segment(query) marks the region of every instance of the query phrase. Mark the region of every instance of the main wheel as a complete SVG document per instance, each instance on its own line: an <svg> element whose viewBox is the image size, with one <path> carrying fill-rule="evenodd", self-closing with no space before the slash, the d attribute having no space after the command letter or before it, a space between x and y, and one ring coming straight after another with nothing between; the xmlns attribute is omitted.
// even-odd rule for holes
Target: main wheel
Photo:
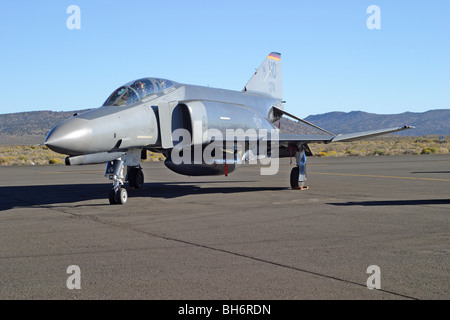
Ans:
<svg viewBox="0 0 450 320"><path fill-rule="evenodd" d="M126 189L122 188L119 188L115 194L115 200L117 204L125 205L127 203L128 195Z"/></svg>
<svg viewBox="0 0 450 320"><path fill-rule="evenodd" d="M132 168L129 173L129 177L128 178L130 187L137 189L142 189L142 188L144 184L144 176L143 172L141 168Z"/></svg>
<svg viewBox="0 0 450 320"><path fill-rule="evenodd" d="M291 188L294 189L298 189L300 188L298 179L299 177L299 167L297 166L291 170L290 179Z"/></svg>

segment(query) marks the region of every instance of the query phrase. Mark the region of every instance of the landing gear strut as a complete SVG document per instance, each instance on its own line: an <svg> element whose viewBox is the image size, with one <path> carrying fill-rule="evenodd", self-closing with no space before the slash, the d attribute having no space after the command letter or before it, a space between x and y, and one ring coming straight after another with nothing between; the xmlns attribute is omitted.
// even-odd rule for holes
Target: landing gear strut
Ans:
<svg viewBox="0 0 450 320"><path fill-rule="evenodd" d="M124 175L123 173L124 163L119 157L119 159L112 161L107 164L105 175L111 180L113 180L113 187L109 193L109 200L110 204L119 204L123 205L127 203L128 197L127 190L121 186L125 185L124 184Z"/></svg>

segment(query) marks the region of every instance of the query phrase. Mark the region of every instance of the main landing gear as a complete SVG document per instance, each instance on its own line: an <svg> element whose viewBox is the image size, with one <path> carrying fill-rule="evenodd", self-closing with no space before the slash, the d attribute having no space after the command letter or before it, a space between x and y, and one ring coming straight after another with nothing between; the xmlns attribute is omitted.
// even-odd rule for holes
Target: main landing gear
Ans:
<svg viewBox="0 0 450 320"><path fill-rule="evenodd" d="M308 186L304 186L306 179L306 166L307 152L309 156L311 153L308 146L300 144L294 149L296 152L295 157L297 166L291 170L290 179L291 188L294 190L304 190L308 189Z"/></svg>
<svg viewBox="0 0 450 320"><path fill-rule="evenodd" d="M129 184L130 187L136 189L142 189L144 184L144 177L142 169L139 164L139 166L135 167L127 167L128 180Z"/></svg>
<svg viewBox="0 0 450 320"><path fill-rule="evenodd" d="M123 187L125 182L124 169L124 162L120 158L118 159L107 163L105 174L109 179L113 181L113 186L109 193L109 204L118 204L125 205L128 199L128 195L127 190ZM142 169L140 165L135 167L127 167L127 179L129 183L130 188L137 189L141 189L144 184L144 177Z"/></svg>

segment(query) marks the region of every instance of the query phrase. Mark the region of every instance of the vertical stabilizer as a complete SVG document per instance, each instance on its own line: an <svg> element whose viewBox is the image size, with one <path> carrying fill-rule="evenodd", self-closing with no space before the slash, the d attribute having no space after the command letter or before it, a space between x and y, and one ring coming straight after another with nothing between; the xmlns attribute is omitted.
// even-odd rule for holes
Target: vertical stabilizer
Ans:
<svg viewBox="0 0 450 320"><path fill-rule="evenodd" d="M282 98L282 88L281 65L281 53L271 52L267 57L244 88L244 91L267 94L281 100Z"/></svg>

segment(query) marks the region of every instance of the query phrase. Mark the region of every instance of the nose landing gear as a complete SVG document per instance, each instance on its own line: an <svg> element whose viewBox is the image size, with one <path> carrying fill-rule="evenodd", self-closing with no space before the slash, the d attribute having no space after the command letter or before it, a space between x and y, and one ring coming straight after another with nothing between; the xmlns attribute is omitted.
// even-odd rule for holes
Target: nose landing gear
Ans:
<svg viewBox="0 0 450 320"><path fill-rule="evenodd" d="M124 172L124 161L120 158L113 161L107 163L105 175L108 178L113 181L113 188L109 192L109 204L119 204L123 205L127 203L128 197L127 190L123 186L125 181ZM130 188L137 189L142 189L144 182L144 176L143 171L140 165L136 166L127 166L127 179L129 183Z"/></svg>
<svg viewBox="0 0 450 320"><path fill-rule="evenodd" d="M296 147L296 155L295 153L296 161L297 166L292 169L290 177L290 182L292 190L305 190L309 188L303 185L306 179L306 163L307 155L312 155L311 151L307 145L298 144Z"/></svg>
<svg viewBox="0 0 450 320"><path fill-rule="evenodd" d="M105 175L111 180L113 180L113 187L109 193L109 204L119 204L123 205L127 203L128 197L127 190L121 186L125 185L124 184L124 175L123 173L124 163L120 158L113 161L107 163Z"/></svg>

